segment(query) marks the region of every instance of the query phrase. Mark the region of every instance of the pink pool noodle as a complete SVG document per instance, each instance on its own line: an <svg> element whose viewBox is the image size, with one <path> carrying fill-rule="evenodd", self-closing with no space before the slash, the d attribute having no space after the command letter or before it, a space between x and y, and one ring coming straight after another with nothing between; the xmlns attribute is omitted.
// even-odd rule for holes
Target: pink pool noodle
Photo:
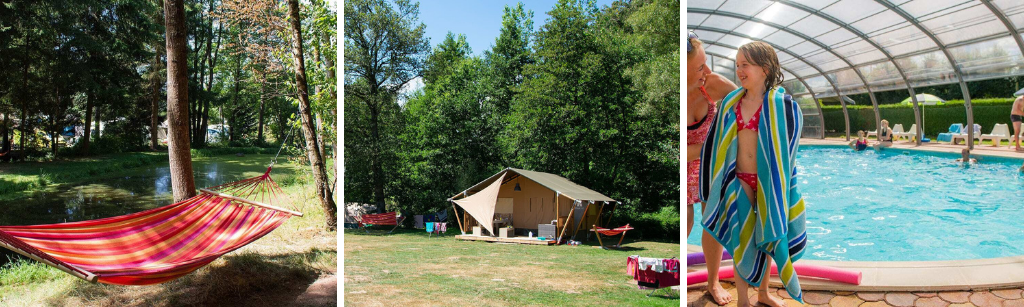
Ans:
<svg viewBox="0 0 1024 307"><path fill-rule="evenodd" d="M704 253L700 252L693 253L687 254L687 266L695 265L700 264L704 264L705 260ZM728 259L732 259L731 255L723 251L722 256L722 260Z"/></svg>
<svg viewBox="0 0 1024 307"><path fill-rule="evenodd" d="M829 267L803 264L794 264L797 275L802 276L814 277L828 279L833 281L856 285L860 285L862 276L861 272L852 271ZM687 273L687 286L708 281L708 275L706 270ZM719 278L722 279L732 278L734 276L733 267L725 267L719 269ZM772 275L778 275L776 265L772 263L771 272Z"/></svg>

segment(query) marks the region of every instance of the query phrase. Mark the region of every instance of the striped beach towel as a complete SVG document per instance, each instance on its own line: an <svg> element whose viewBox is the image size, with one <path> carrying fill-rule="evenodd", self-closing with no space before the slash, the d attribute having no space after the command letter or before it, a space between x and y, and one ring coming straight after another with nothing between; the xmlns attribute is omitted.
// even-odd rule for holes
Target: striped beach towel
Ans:
<svg viewBox="0 0 1024 307"><path fill-rule="evenodd" d="M756 204L751 204L743 191L736 175L737 131L735 108L745 91L742 87L730 93L720 104L717 116L701 153L700 197L706 204L703 212L702 225L734 258L735 272L751 285L758 286L765 280L765 268L769 256L779 267L779 276L791 297L802 302L802 294L793 263L802 256L806 243L806 230L803 199L795 187L797 181L795 159L802 127L802 116L799 107L780 86L766 93L758 130L757 161L757 185Z"/></svg>

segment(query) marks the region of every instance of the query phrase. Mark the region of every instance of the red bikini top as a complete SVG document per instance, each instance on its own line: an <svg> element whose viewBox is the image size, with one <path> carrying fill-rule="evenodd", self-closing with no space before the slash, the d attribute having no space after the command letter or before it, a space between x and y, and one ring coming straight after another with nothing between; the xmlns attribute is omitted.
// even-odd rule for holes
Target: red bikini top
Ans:
<svg viewBox="0 0 1024 307"><path fill-rule="evenodd" d="M759 106L751 118L748 118L747 122L743 122L743 117L741 111L741 107L740 103L737 103L736 112L737 119L738 131L741 131L745 129L748 129L753 131L757 131L761 112L763 105Z"/></svg>

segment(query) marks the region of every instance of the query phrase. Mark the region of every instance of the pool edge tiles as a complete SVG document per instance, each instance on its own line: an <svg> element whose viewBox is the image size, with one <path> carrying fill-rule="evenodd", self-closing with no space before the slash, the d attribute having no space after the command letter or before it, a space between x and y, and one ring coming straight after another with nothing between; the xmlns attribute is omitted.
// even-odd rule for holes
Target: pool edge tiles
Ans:
<svg viewBox="0 0 1024 307"><path fill-rule="evenodd" d="M855 285L835 282L814 278L800 278L802 290L848 291L907 291L922 292L987 290L1024 287L1024 256L1015 256L987 259L934 261L840 261L800 260L795 263L832 267L862 273L861 284ZM701 252L701 248L687 243L687 253ZM688 272L706 270L704 265L688 266ZM781 287L779 280L773 277L771 283L772 287ZM732 266L731 259L722 262L723 267Z"/></svg>
<svg viewBox="0 0 1024 307"><path fill-rule="evenodd" d="M905 151L932 156L956 159L960 157L960 153L919 147L912 148L896 147L882 148L881 153L886 154L902 154L902 151ZM1008 157L986 152L992 150L987 148L979 149L977 145L974 150L969 154L974 158L978 159L979 163L991 162L998 163L1002 163L1011 162L1020 164L1024 162L1024 153L1016 153L1023 155L1020 157ZM849 148L847 144L827 144L813 143L811 144L801 144L799 149L810 148L834 148L838 149ZM865 150L875 150L869 147Z"/></svg>

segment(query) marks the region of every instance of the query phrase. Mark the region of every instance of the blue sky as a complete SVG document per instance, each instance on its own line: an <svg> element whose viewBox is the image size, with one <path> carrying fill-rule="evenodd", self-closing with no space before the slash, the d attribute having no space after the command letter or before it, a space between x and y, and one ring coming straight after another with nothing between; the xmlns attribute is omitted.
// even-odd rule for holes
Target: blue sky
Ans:
<svg viewBox="0 0 1024 307"><path fill-rule="evenodd" d="M483 55L484 50L489 50L500 33L502 16L506 5L512 6L521 1L467 0L428 0L420 2L420 9L419 20L426 25L426 36L430 38L432 49L442 42L449 31L455 34L465 34L474 55ZM523 0L526 9L534 11L534 31L538 30L549 17L546 13L555 6L558 0ZM596 3L599 8L610 5L614 0L597 0Z"/></svg>

